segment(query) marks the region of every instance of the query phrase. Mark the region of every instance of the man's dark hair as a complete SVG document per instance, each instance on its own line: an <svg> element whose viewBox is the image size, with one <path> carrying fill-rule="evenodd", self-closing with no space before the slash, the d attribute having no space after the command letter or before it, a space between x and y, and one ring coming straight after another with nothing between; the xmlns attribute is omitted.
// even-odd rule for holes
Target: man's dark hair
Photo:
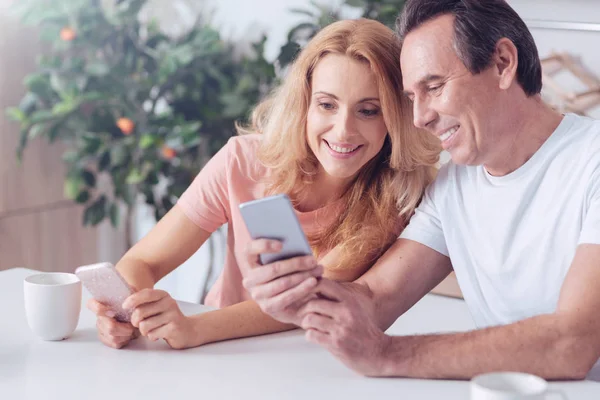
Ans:
<svg viewBox="0 0 600 400"><path fill-rule="evenodd" d="M396 22L397 33L402 40L413 30L436 17L447 14L455 16L454 27L454 46L458 56L472 74L478 74L489 66L497 43L502 38L507 38L515 44L518 52L518 59L517 78L525 93L530 96L540 93L542 86L541 66L535 42L527 26L517 13L503 0L407 0L403 10Z"/></svg>

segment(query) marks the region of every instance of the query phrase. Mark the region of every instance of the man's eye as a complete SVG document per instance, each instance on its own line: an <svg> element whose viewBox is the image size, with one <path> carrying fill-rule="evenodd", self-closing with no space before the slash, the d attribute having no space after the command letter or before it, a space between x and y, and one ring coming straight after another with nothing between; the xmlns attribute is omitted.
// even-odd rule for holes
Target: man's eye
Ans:
<svg viewBox="0 0 600 400"><path fill-rule="evenodd" d="M437 86L432 86L427 88L428 93L429 92L433 92L437 91L442 88L442 85L435 85Z"/></svg>

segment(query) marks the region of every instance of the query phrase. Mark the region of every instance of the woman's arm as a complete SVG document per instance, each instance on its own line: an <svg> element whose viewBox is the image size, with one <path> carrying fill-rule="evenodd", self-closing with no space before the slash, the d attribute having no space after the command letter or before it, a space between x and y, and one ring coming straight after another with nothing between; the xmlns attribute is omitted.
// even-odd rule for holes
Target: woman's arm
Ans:
<svg viewBox="0 0 600 400"><path fill-rule="evenodd" d="M209 237L211 233L200 228L187 217L177 204L168 212L148 234L128 251L117 264L116 268L128 283L137 290L151 288L163 277L172 271L194 254Z"/></svg>

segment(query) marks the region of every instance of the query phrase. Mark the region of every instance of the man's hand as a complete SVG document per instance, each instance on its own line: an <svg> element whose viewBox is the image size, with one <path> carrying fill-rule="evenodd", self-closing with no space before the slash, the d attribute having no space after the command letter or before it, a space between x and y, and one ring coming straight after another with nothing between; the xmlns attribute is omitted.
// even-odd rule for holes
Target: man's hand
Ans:
<svg viewBox="0 0 600 400"><path fill-rule="evenodd" d="M196 343L198 336L194 329L191 319L183 315L174 299L165 291L153 289L143 289L127 298L123 304L123 308L133 310L131 320L131 324L138 329L142 335L153 341L160 339L164 339L171 348L178 349L182 349L199 345L201 343Z"/></svg>
<svg viewBox="0 0 600 400"><path fill-rule="evenodd" d="M371 298L359 290L353 290L342 284L325 279L321 279L316 289L320 297L309 301L301 310L302 317L301 327L307 330L306 337L308 341L322 345L349 367L354 370L366 376L378 376L384 374L384 357L391 340L376 324L375 313Z"/></svg>
<svg viewBox="0 0 600 400"><path fill-rule="evenodd" d="M271 240L260 239L251 241L239 259L245 261L243 268L244 279L243 284L260 307L262 311L281 322L299 325L301 321L298 311L308 300L315 297L314 289L323 273L323 267L317 264L315 258L311 256L297 257L262 266L259 261L259 254L266 253L275 253L281 250L282 242Z"/></svg>

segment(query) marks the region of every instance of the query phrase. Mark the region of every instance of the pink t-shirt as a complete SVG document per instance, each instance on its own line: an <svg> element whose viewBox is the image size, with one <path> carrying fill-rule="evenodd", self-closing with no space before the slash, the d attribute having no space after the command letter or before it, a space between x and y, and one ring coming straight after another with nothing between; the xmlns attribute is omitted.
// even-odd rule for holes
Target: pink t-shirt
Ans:
<svg viewBox="0 0 600 400"><path fill-rule="evenodd" d="M265 186L264 179L268 174L269 170L261 164L257 157L257 151L260 145L261 135L253 134L233 137L205 166L179 200L177 204L191 221L205 231L213 232L223 224L228 223L227 248L222 273L206 297L205 304L216 307L223 307L251 299L242 284L242 274L235 254L246 247L250 237L239 210L240 203L264 197ZM308 235L327 226L335 218L340 202L335 202L320 209L309 212L296 212L304 231Z"/></svg>

